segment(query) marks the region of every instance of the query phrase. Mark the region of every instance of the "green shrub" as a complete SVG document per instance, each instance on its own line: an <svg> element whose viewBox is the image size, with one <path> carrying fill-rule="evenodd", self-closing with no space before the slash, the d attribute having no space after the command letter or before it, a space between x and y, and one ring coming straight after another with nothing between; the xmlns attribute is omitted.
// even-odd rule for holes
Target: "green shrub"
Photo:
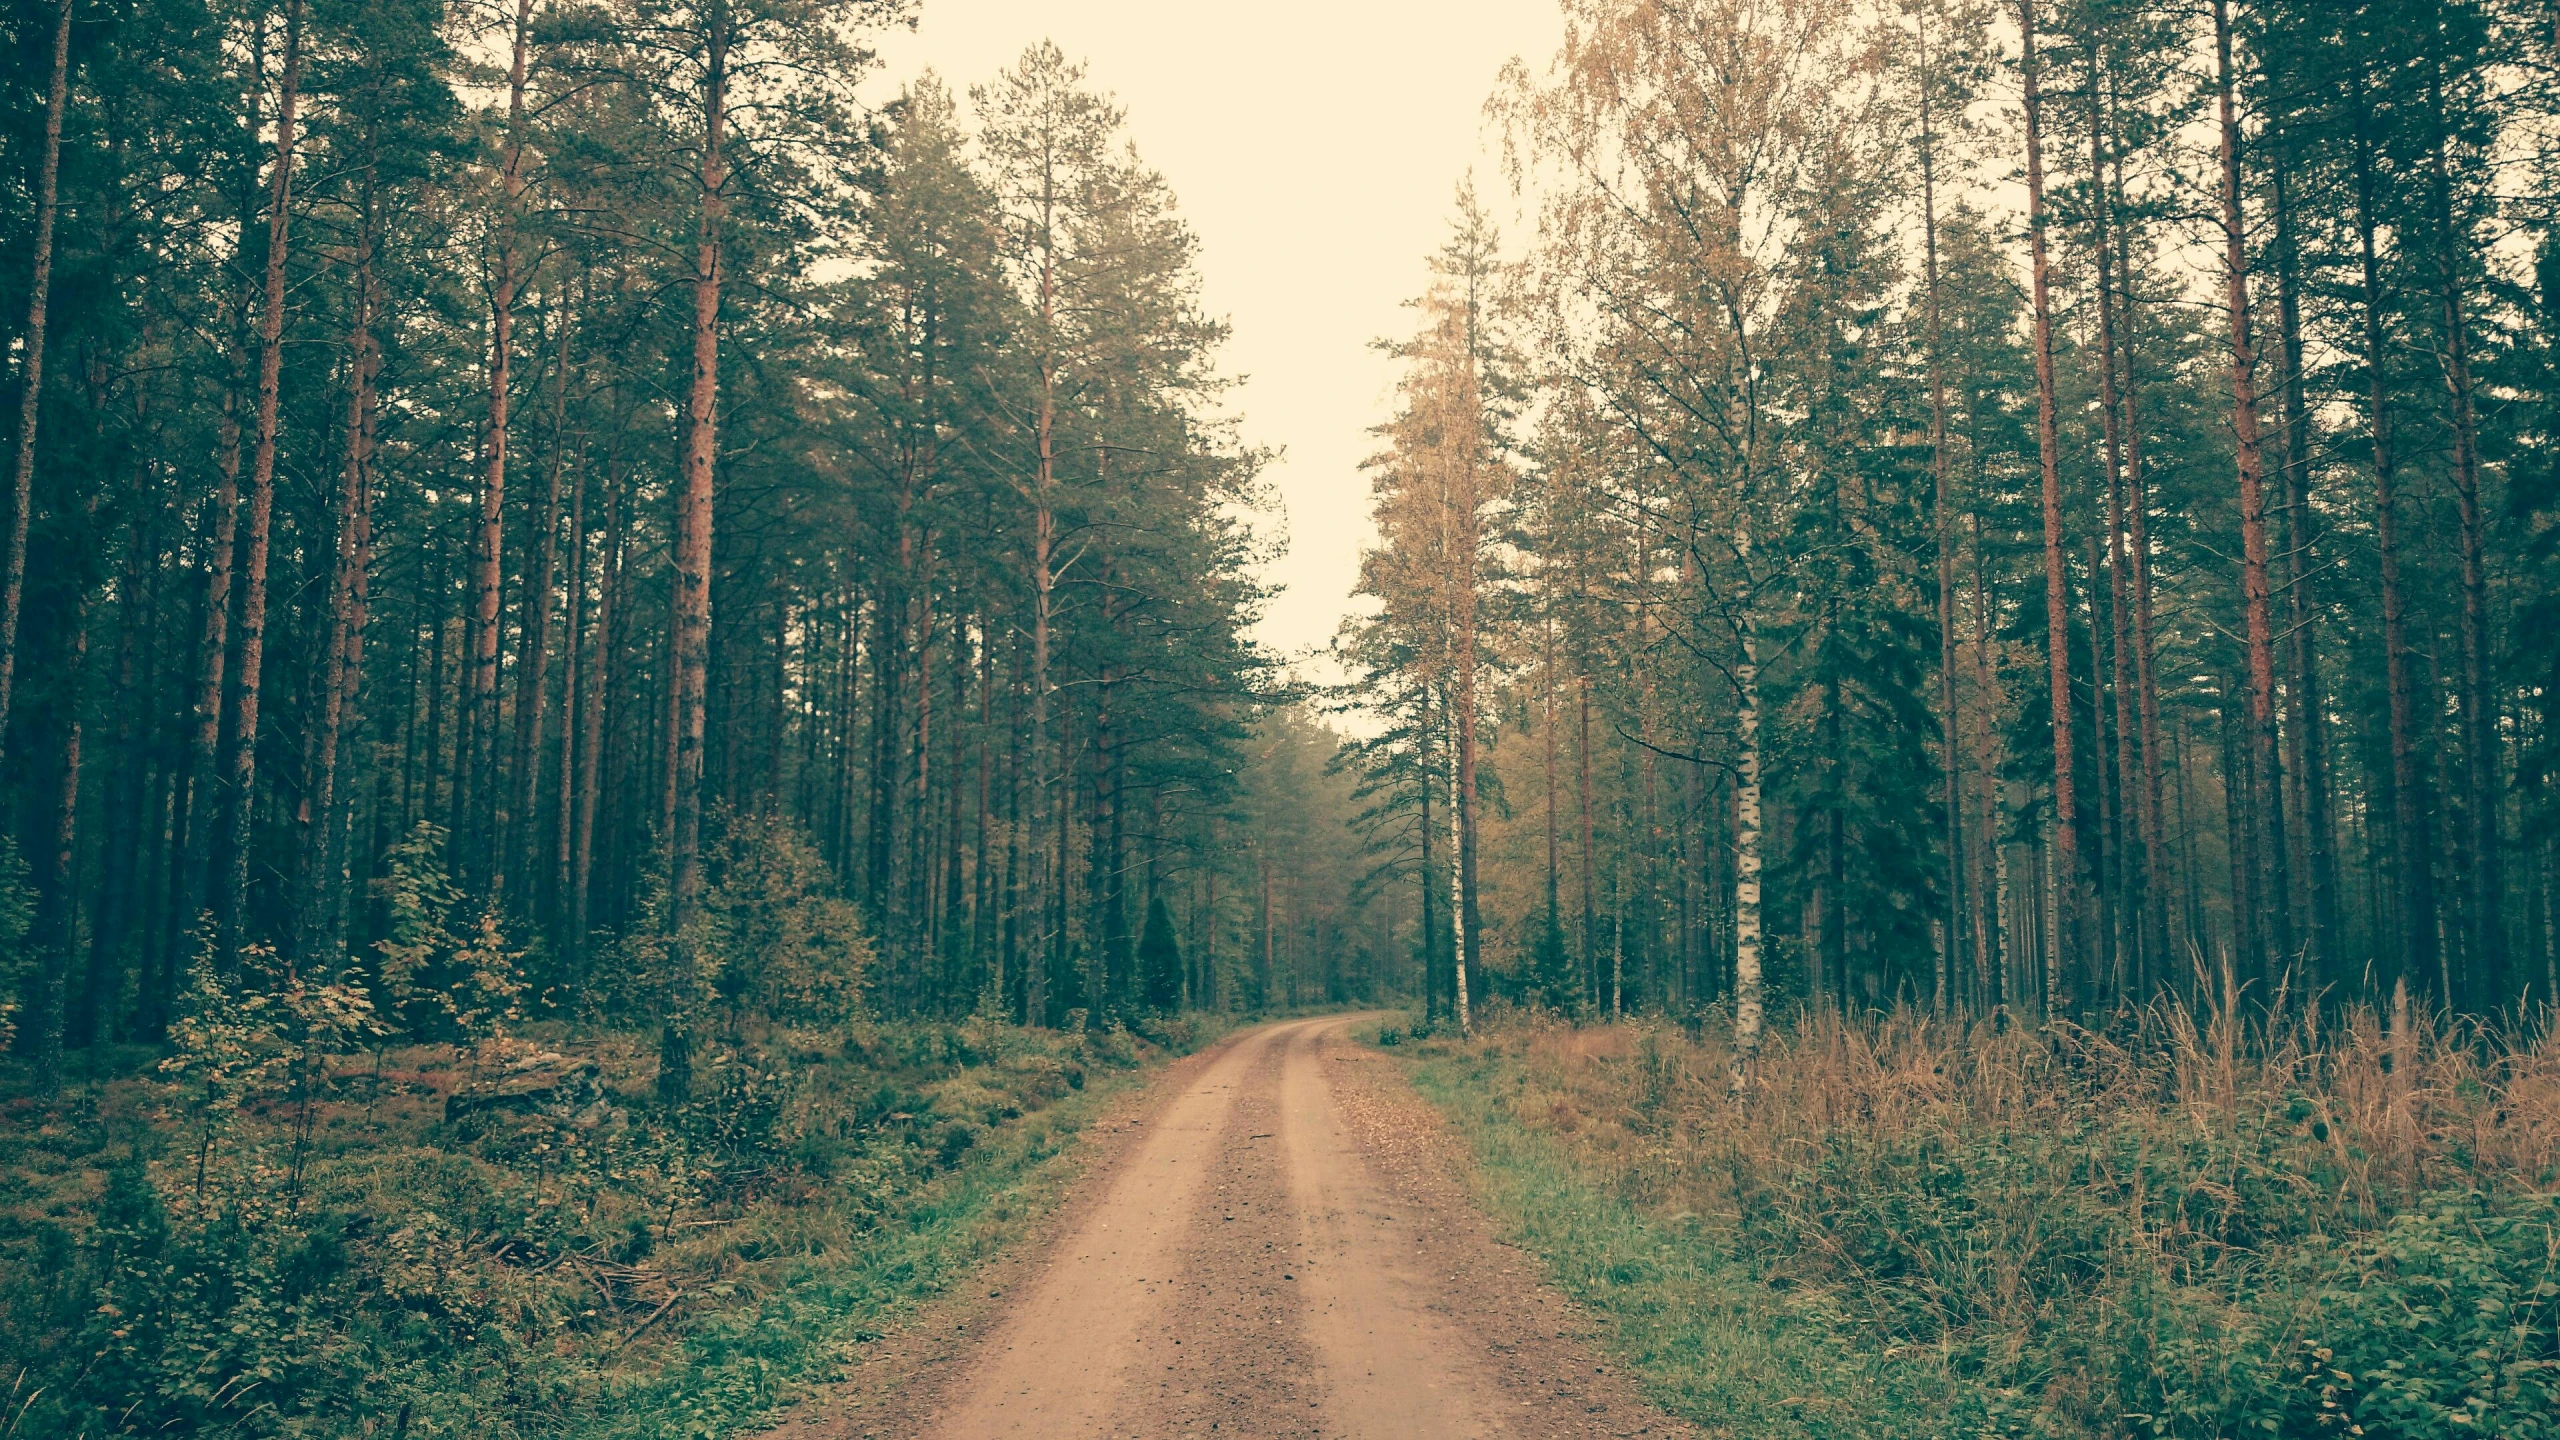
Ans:
<svg viewBox="0 0 2560 1440"><path fill-rule="evenodd" d="M244 992L200 966L168 1072L68 1090L54 1121L0 1131L0 1370L19 1385L0 1428L12 1440L116 1434L348 1437L406 1432L411 1439L670 1433L633 1427L683 1412L685 1433L724 1433L775 1403L780 1375L824 1372L840 1353L832 1306L876 1306L941 1280L987 1229L959 1209L928 1251L919 1235L956 1185L977 1205L1001 1204L1002 1184L966 1191L974 1169L1028 1165L1059 1148L1049 1112L1085 1073L1151 1058L1128 1033L1075 1037L973 1020L959 1025L858 1024L841 1031L774 1029L700 1051L690 1098L671 1108L645 1102L655 1039L646 1031L595 1032L566 1058L601 1068L606 1104L481 1111L448 1125L444 1097L458 1085L529 1058L558 1069L542 1023L511 1040L363 1049L362 992L278 983Z"/></svg>
<svg viewBox="0 0 2560 1440"><path fill-rule="evenodd" d="M805 835L788 819L731 815L705 862L709 879L702 905L705 933L699 942L712 974L714 990L735 1009L752 1009L776 1024L830 1026L858 1015L874 952L854 904L842 896L831 871Z"/></svg>

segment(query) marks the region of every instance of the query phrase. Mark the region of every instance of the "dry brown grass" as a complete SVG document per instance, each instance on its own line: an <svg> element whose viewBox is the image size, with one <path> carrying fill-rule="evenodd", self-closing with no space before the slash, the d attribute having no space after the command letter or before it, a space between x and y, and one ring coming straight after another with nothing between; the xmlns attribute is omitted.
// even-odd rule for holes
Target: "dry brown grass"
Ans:
<svg viewBox="0 0 2560 1440"><path fill-rule="evenodd" d="M1427 1041L1422 1051L1510 1123L1538 1133L1580 1174L1738 1262L1782 1304L1885 1356L1922 1356L1983 1395L1985 1429L2067 1434L2326 1434L2353 1413L2369 1435L2560 1435L2560 1041L2545 1027L2516 1039L2418 1021L2394 1031L2370 1012L2247 1023L2163 1006L2101 1033L2063 1024L2025 1030L1903 1013L1848 1022L1815 1014L1774 1030L1737 1101L1724 1031L1649 1022L1590 1028L1505 1016L1471 1042Z"/></svg>
<svg viewBox="0 0 2560 1440"><path fill-rule="evenodd" d="M2373 1011L2361 1008L2326 1026L2316 1017L2245 1026L2163 1005L2107 1033L2058 1024L2038 1031L1941 1020L1908 1012L1852 1023L1821 1013L1771 1032L1741 1103L1730 1098L1731 1051L1723 1029L1643 1022L1585 1028L1517 1014L1494 1025L1485 1043L1517 1057L1520 1113L1542 1112L1574 1148L1593 1153L1648 1202L1703 1214L1734 1213L1734 1171L1791 1172L1845 1133L1878 1142L1954 1132L2076 1132L2093 1125L2127 1125L2166 1144L2230 1134L2243 1125L2273 1121L2303 1147L2325 1152L2340 1188L2327 1207L2348 1223L2370 1224L2428 1190L2458 1187L2542 1189L2560 1182L2560 1033L2548 1027L2514 1045L2493 1044L2469 1023L2449 1028L2419 1018L2396 1038Z"/></svg>

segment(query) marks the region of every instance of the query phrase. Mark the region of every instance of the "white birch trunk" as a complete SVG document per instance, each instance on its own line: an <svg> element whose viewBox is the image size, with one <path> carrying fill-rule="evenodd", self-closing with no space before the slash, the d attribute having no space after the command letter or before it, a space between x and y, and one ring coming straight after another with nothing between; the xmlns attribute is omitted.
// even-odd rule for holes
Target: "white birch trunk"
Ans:
<svg viewBox="0 0 2560 1440"><path fill-rule="evenodd" d="M1623 1020L1624 937L1627 917L1626 888L1626 848L1623 843L1618 848L1613 885L1614 905L1613 941L1611 967L1611 1007L1613 1021Z"/></svg>
<svg viewBox="0 0 2560 1440"><path fill-rule="evenodd" d="M1746 608L1740 623L1741 660L1734 670L1738 694L1736 721L1737 743L1734 930L1735 938L1735 1002L1732 1092L1738 1097L1747 1085L1750 1069L1761 1042L1764 1021L1762 983L1760 705L1758 691L1756 628ZM1747 556L1747 531L1742 538Z"/></svg>
<svg viewBox="0 0 2560 1440"><path fill-rule="evenodd" d="M1458 1022L1462 1035L1470 1033L1471 1017L1464 937L1463 884L1461 853L1461 818L1458 800L1460 778L1457 748L1454 742L1454 708L1451 709L1453 740L1450 750L1451 803L1448 808L1450 837L1450 921L1452 930L1454 991Z"/></svg>

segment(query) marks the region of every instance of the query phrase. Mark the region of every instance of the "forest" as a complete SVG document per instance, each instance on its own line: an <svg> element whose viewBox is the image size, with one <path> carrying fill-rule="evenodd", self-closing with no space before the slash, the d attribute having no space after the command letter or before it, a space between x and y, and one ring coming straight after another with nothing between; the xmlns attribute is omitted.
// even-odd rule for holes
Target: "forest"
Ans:
<svg viewBox="0 0 2560 1440"><path fill-rule="evenodd" d="M1 1434L624 1434L671 1395L728 1434L944 1263L889 1250L889 1217L994 1215L1110 1088L1259 1015L1409 1004L1416 1039L1514 1022L1642 1025L1714 1039L1726 1097L1785 1092L1824 1026L2153 1039L2197 1018L2266 1048L2361 1025L2400 1058L2534 1054L2560 983L2560 16L2525 0L1565 0L1562 47L1512 62L1484 112L1499 162L1458 187L1445 246L1422 257L1367 478L1372 531L1285 514L1201 289L1202 246L1111 95L1047 41L991 77L884 76L879 41L915 13L892 0L12 0L0 93L0 294L10 475L0 599L0 1283ZM1292 523L1297 545L1360 545L1358 590L1323 654L1286 655L1256 635Z"/></svg>
<svg viewBox="0 0 2560 1440"><path fill-rule="evenodd" d="M890 6L795 5L632 12L520 3L482 12L433 5L51 10L20 27L33 66L15 307L22 404L1 671L20 906L18 1049L44 1075L70 1050L165 1035L201 958L215 977L363 975L378 1008L445 1012L478 936L529 1011L683 1018L726 983L795 989L798 1004L956 1018L986 1004L1037 1026L1272 983L1247 944L1261 887L1244 793L1256 758L1294 743L1283 680L1253 642L1258 456L1234 439L1188 235L1165 184L1128 149L1117 112L1055 48L1037 48L966 102L929 76L875 110L853 93ZM852 904L813 944L824 974L721 979L695 928L737 864L803 867ZM692 1022L664 1027L672 1078Z"/></svg>
<svg viewBox="0 0 2560 1440"><path fill-rule="evenodd" d="M1366 827L1429 957L1429 1007L1464 1019L1470 969L1564 1011L1689 1013L1720 1006L1753 1034L1762 1003L2096 1020L2156 1002L2526 1018L2552 1002L2554 505L2555 29L2544 7L2462 3L1763 3L1567 4L1568 39L1549 65L1515 64L1488 107L1530 232L1506 253L1484 203L1465 191L1403 356L1407 374L1373 469L1380 534L1340 646L1379 725L1358 739Z"/></svg>

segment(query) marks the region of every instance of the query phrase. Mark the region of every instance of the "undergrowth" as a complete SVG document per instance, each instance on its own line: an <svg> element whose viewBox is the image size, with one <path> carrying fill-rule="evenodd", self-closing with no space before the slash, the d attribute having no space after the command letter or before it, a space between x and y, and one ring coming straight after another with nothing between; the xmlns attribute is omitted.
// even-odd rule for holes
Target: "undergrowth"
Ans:
<svg viewBox="0 0 2560 1440"><path fill-rule="evenodd" d="M1722 1027L1643 1023L1579 1029L1533 1017L1500 1016L1472 1041L1399 1035L1422 1086L1474 1142L1493 1205L1571 1288L1614 1320L1619 1342L1668 1405L1734 1434L2498 1438L2560 1437L2560 1041L2499 1046L2474 1033L2385 1032L2369 1014L2256 1029L2161 1011L2103 1035L2065 1027L2011 1033L1902 1015L1855 1023L1812 1017L1771 1036L1738 1103Z"/></svg>
<svg viewBox="0 0 2560 1440"><path fill-rule="evenodd" d="M698 1061L693 1098L670 1108L653 1097L654 1036L536 1026L506 1040L392 1047L257 1068L209 1106L199 1076L141 1071L78 1083L49 1107L30 1094L6 1097L0 1153L0 1435L16 1438L186 1433L255 1436L711 1436L731 1432L831 1372L901 1306L936 1292L1035 1216L1066 1141L1150 1056L1192 1046L1211 1032L1177 1022L1150 1041L1125 1031L1041 1033L981 1020L952 1025L865 1023L730 1036Z"/></svg>

